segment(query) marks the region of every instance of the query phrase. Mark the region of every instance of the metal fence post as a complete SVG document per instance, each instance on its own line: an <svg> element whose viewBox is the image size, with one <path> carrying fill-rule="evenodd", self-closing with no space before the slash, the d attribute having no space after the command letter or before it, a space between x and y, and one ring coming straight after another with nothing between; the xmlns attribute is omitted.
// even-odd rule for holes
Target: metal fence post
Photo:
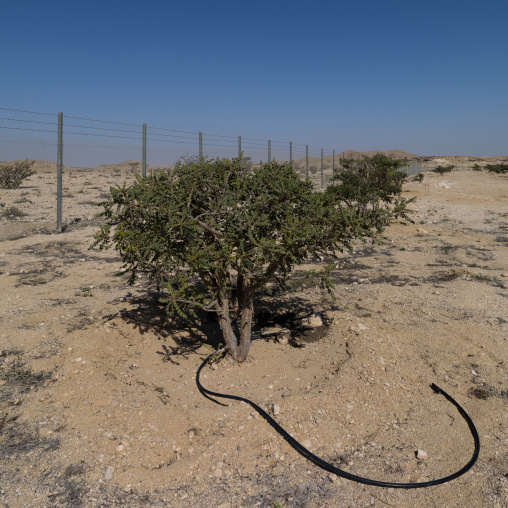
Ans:
<svg viewBox="0 0 508 508"><path fill-rule="evenodd" d="M333 150L332 161L332 181L335 177L335 150Z"/></svg>
<svg viewBox="0 0 508 508"><path fill-rule="evenodd" d="M271 140L268 140L268 163L271 163Z"/></svg>
<svg viewBox="0 0 508 508"><path fill-rule="evenodd" d="M143 123L143 130L142 151L142 176L146 178L146 158L147 152L146 154L147 145L146 147L147 129L147 125Z"/></svg>
<svg viewBox="0 0 508 508"><path fill-rule="evenodd" d="M58 115L58 128L57 151L57 228L56 226L57 232L61 232L62 220L62 182L63 160L63 113L59 112Z"/></svg>
<svg viewBox="0 0 508 508"><path fill-rule="evenodd" d="M201 161L203 158L203 137L202 132L199 132L199 157Z"/></svg>
<svg viewBox="0 0 508 508"><path fill-rule="evenodd" d="M242 151L241 148L241 136L238 136L238 157L240 160Z"/></svg>
<svg viewBox="0 0 508 508"><path fill-rule="evenodd" d="M310 146L306 145L306 175L307 179L309 175L309 147Z"/></svg>
<svg viewBox="0 0 508 508"><path fill-rule="evenodd" d="M290 141L290 165L293 161L292 152L292 141Z"/></svg>
<svg viewBox="0 0 508 508"><path fill-rule="evenodd" d="M324 185L324 158L323 153L324 151L322 147L321 152L321 185L322 189Z"/></svg>

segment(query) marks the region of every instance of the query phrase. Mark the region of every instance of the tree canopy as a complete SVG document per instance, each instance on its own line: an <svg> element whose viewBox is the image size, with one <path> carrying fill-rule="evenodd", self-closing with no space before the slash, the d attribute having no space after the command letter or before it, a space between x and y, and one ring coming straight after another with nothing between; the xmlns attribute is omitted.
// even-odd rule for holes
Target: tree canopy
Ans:
<svg viewBox="0 0 508 508"><path fill-rule="evenodd" d="M133 185L111 188L111 198L103 204L107 223L96 233L94 245L106 249L112 242L124 261L124 267L131 275L131 283L138 272L148 273L159 289L164 290L167 310L185 317L200 308L217 313L224 340L230 354L241 363L249 352L255 293L273 283L283 286L295 267L314 255L331 254L346 247L350 248L355 238L375 238L396 215L405 215L405 200L394 207L376 205L367 208L340 198L331 189L324 193L315 191L310 180L302 180L290 164L270 163L248 167L239 159L197 160L177 163L173 169L144 177L138 176ZM331 285L323 275L322 283Z"/></svg>

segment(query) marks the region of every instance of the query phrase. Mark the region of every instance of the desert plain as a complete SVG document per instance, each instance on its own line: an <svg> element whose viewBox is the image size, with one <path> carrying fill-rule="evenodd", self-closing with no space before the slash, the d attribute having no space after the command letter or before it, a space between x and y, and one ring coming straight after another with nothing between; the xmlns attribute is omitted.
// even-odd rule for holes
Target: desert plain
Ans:
<svg viewBox="0 0 508 508"><path fill-rule="evenodd" d="M428 387L433 382L455 398L471 417L479 433L481 446L478 462L462 476L445 484L421 489L389 489L352 482L322 470L295 451L245 402L221 400L222 406L202 396L195 384L196 369L221 340L217 323L211 315L192 320L170 319L158 301L160 296L143 276L129 286L116 251L88 250L101 221L93 204L106 197L110 186L130 178L135 170L127 165L94 171L68 168L64 171L63 232L55 232L54 167L47 163L17 189L0 190L0 210L21 210L0 216L0 505L4 507L155 506L194 507L348 507L371 506L420 507L503 507L508 505L508 176L462 168L440 175L424 168L423 182L410 181L404 185L404 197L416 197L412 222L395 222L386 231L387 241L375 245L358 243L354 250L341 253L332 275L336 286L335 299L318 289L258 295L254 339L248 360L239 366L225 359L206 367L201 382L211 390L239 395L257 403L312 452L340 468L357 475L388 482L424 482L453 473L469 462L475 446L467 425L453 405ZM311 328L304 319L318 314L322 324ZM290 341L280 339L282 328L291 331ZM321 260L311 260L298 271L317 266ZM418 449L427 452L424 461L416 457Z"/></svg>

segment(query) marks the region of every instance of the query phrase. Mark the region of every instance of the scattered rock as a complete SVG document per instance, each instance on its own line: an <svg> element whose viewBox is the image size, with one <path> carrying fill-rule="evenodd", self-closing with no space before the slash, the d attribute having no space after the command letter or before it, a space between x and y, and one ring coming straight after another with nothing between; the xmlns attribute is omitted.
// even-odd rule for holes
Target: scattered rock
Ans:
<svg viewBox="0 0 508 508"><path fill-rule="evenodd" d="M276 335L276 339L279 344L283 345L287 345L289 342L291 338L291 333L289 329L284 328Z"/></svg>
<svg viewBox="0 0 508 508"><path fill-rule="evenodd" d="M320 314L314 313L314 314L302 320L302 325L308 327L315 328L323 326L323 322Z"/></svg>
<svg viewBox="0 0 508 508"><path fill-rule="evenodd" d="M422 461L427 460L428 456L427 452L423 451L425 450L418 449L416 453L416 456L417 460Z"/></svg>
<svg viewBox="0 0 508 508"><path fill-rule="evenodd" d="M368 329L367 326L361 323L358 323L350 326L350 330L356 333L357 334L361 333L360 332Z"/></svg>
<svg viewBox="0 0 508 508"><path fill-rule="evenodd" d="M276 404L274 404L273 407L273 414L276 416L280 414L280 407Z"/></svg>
<svg viewBox="0 0 508 508"><path fill-rule="evenodd" d="M114 471L114 469L112 466L108 466L105 471L104 477L107 481L108 480L112 479Z"/></svg>

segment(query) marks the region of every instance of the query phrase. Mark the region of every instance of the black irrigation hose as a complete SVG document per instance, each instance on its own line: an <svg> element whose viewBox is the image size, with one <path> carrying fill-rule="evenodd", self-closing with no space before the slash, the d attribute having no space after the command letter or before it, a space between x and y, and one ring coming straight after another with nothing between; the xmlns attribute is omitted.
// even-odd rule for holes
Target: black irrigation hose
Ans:
<svg viewBox="0 0 508 508"><path fill-rule="evenodd" d="M198 388L203 395L208 398L211 396L242 401L250 405L297 451L307 459L324 469L341 477L364 484L382 487L411 489L409 488L420 488L434 486L448 482L462 475L472 467L478 458L480 447L480 442L478 433L471 419L462 407L449 395L433 383L430 386L436 393L441 394L456 407L459 412L466 421L474 438L475 449L472 457L466 465L456 472L448 476L430 481L418 483L397 483L378 481L362 477L349 473L330 464L312 453L298 442L286 431L265 411L255 403L243 397L215 392L209 390L203 387L199 379L201 371L213 355L221 353L225 348L223 348L208 356L201 364L196 374L196 383Z"/></svg>

